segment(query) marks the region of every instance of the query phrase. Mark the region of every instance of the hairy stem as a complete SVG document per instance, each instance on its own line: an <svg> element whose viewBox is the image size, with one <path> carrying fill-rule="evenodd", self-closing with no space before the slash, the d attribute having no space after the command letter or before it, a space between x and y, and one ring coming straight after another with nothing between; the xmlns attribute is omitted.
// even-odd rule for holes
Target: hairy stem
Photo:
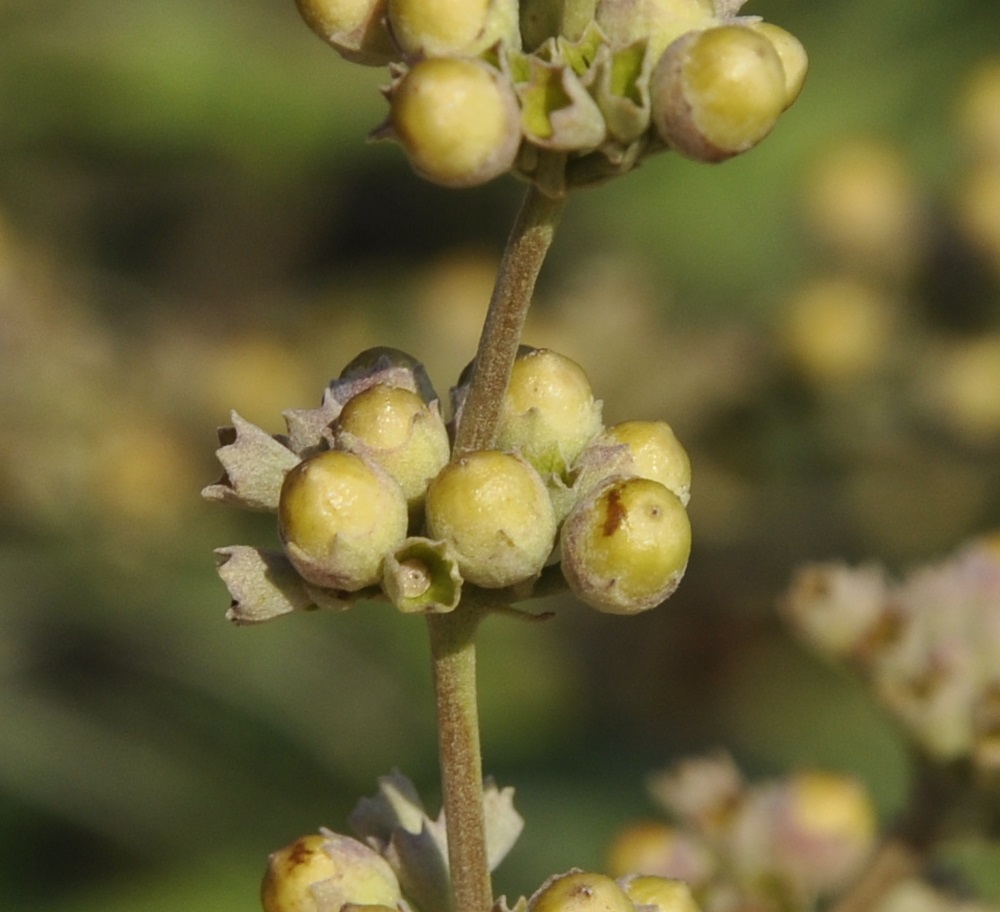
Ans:
<svg viewBox="0 0 1000 912"><path fill-rule="evenodd" d="M502 403L518 348L537 277L552 240L556 225L565 205L565 198L555 199L547 197L532 184L527 193L505 249L477 351L470 388L464 404L453 451L456 458L469 451L491 448L494 440Z"/></svg>
<svg viewBox="0 0 1000 912"><path fill-rule="evenodd" d="M486 912L492 905L492 889L487 855L483 809L483 786L476 688L476 670L475 633L483 614L475 609L461 607L453 612L428 616L436 698L439 751L454 907L455 912Z"/></svg>
<svg viewBox="0 0 1000 912"><path fill-rule="evenodd" d="M443 799L447 828L454 912L487 912L493 904L483 808L483 779L477 703L475 633L486 611L470 604L462 604L452 613L428 616L428 623L434 672ZM473 450L491 448L495 439L501 408L536 281L565 201L550 199L532 186L528 191L505 248L477 352L470 385L453 447L453 459Z"/></svg>

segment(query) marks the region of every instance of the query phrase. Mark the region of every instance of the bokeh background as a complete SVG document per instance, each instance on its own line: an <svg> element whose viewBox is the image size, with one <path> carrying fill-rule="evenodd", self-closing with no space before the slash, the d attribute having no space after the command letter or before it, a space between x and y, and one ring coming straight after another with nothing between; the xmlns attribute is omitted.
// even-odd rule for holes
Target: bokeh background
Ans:
<svg viewBox="0 0 1000 912"><path fill-rule="evenodd" d="M213 547L274 542L272 524L201 503L197 491L217 477L215 431L232 409L277 433L282 408L313 406L327 380L363 347L386 343L418 354L443 393L472 354L496 262L521 192L512 180L458 193L418 181L396 147L364 141L384 115L383 71L349 66L308 32L290 1L1 0L0 19L0 906L19 910L252 910L266 853L320 824L342 829L352 804L394 766L405 770L436 806L436 755L423 625L376 605L237 631L222 618L228 597L213 571ZM904 798L908 774L904 745L854 681L815 661L784 632L774 608L795 566L811 559L881 560L899 573L1000 524L1000 6L992 0L755 0L750 11L790 28L809 48L813 65L803 96L759 150L717 167L662 156L624 180L574 198L541 281L527 342L559 348L587 368L609 421L652 416L669 419L693 456L695 552L682 590L660 610L625 621L559 602L545 625L497 619L485 625L481 661L485 764L502 784L515 784L528 828L496 881L514 896L570 865L597 866L616 826L652 811L643 787L647 773L686 753L724 746L755 776L811 765L857 773L888 817Z"/></svg>

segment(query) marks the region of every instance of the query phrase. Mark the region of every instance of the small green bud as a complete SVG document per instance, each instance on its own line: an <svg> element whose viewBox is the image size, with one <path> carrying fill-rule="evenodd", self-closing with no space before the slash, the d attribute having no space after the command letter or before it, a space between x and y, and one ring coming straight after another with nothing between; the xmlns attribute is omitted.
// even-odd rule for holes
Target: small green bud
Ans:
<svg viewBox="0 0 1000 912"><path fill-rule="evenodd" d="M500 41L516 48L520 48L520 37L517 0L388 0L388 23L393 38L407 58L451 56L476 57Z"/></svg>
<svg viewBox="0 0 1000 912"><path fill-rule="evenodd" d="M504 398L497 436L497 448L519 452L542 474L552 473L562 475L592 437L602 429L601 403L595 400L588 378L582 368L574 360L550 350L523 348L514 363L509 384Z"/></svg>
<svg viewBox="0 0 1000 912"><path fill-rule="evenodd" d="M625 878L620 882L629 898L637 906L648 907L649 912L701 912L691 893L690 887L684 881L653 875L637 875Z"/></svg>
<svg viewBox="0 0 1000 912"><path fill-rule="evenodd" d="M743 26L723 26L685 34L668 47L654 69L651 82L652 120L662 139L682 155L702 162L718 162L747 150L762 140L775 124L787 101L786 74L779 54L769 39L757 31Z"/></svg>
<svg viewBox="0 0 1000 912"><path fill-rule="evenodd" d="M356 840L326 831L304 836L271 854L261 887L261 900L264 912L340 912L346 903L385 905L395 910L402 897L397 879L388 863L372 849Z"/></svg>
<svg viewBox="0 0 1000 912"><path fill-rule="evenodd" d="M391 109L388 129L376 131L375 135L395 138L400 142L416 171L429 180L449 187L464 187L482 184L508 171L513 163L521 140L520 114L514 90L506 77L493 67L477 59L448 57L423 59L404 75L389 91Z"/></svg>
<svg viewBox="0 0 1000 912"><path fill-rule="evenodd" d="M335 438L338 448L368 456L384 468L398 482L406 498L411 520L419 516L428 483L448 461L450 453L448 434L436 402L429 405L416 393L406 389L376 384L348 400L335 425Z"/></svg>
<svg viewBox="0 0 1000 912"><path fill-rule="evenodd" d="M312 30L337 50L344 58L356 63L381 67L399 57L385 27L385 16L387 0L295 0L300 13Z"/></svg>
<svg viewBox="0 0 1000 912"><path fill-rule="evenodd" d="M624 891L613 879L605 875L575 869L563 874L554 876L545 882L528 900L527 912L635 912L633 904Z"/></svg>
<svg viewBox="0 0 1000 912"><path fill-rule="evenodd" d="M536 578L553 548L556 532L556 519L543 482L535 470L521 456L495 451L475 451L446 466L429 485L425 506L427 526L431 537L450 542L455 551L462 577L469 582L485 588L502 588Z"/></svg>
<svg viewBox="0 0 1000 912"><path fill-rule="evenodd" d="M675 494L658 482L643 478L618 476L596 486L577 503L563 524L560 540L563 572L573 592L583 601L601 611L617 614L634 614L654 607L673 593L685 571L691 547L691 528L685 509Z"/></svg>
<svg viewBox="0 0 1000 912"><path fill-rule="evenodd" d="M320 587L354 591L380 582L384 556L399 545L406 537L408 521L406 499L398 483L373 461L352 453L328 450L307 459L288 472L282 487L279 503L279 529L287 555L303 578Z"/></svg>

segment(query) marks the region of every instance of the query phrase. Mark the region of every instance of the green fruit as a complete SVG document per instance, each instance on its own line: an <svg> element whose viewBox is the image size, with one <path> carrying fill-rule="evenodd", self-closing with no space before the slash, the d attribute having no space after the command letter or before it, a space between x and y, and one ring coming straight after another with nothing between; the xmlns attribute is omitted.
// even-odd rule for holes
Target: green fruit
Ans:
<svg viewBox="0 0 1000 912"><path fill-rule="evenodd" d="M598 485L577 503L563 524L561 535L562 569L571 589L583 601L601 611L617 614L633 614L655 607L673 593L685 571L691 547L691 528L685 509L676 495L658 482L643 478L618 476Z"/></svg>
<svg viewBox="0 0 1000 912"><path fill-rule="evenodd" d="M528 462L516 455L497 451L475 451L446 466L430 484L426 495L425 510L429 536L452 544L462 578L483 588L501 588L536 578L553 549L557 529L554 511L542 480Z"/></svg>
<svg viewBox="0 0 1000 912"><path fill-rule="evenodd" d="M628 896L636 906L648 907L649 912L701 912L687 884L680 880L651 875L639 875L625 879L622 884Z"/></svg>
<svg viewBox="0 0 1000 912"><path fill-rule="evenodd" d="M669 424L661 421L641 421L635 420L621 423L610 428L595 440L595 444L619 444L625 446L630 459L628 473L659 482L675 494L686 507L690 497L691 466L688 454L678 440Z"/></svg>
<svg viewBox="0 0 1000 912"><path fill-rule="evenodd" d="M406 500L401 488L386 471L370 460L352 453L330 450L308 458L289 471L284 480L279 501L279 530L287 555L302 577L320 587L354 591L380 582L384 556L399 546L406 537L408 521Z"/></svg>
<svg viewBox="0 0 1000 912"><path fill-rule="evenodd" d="M512 86L504 75L484 62L476 59L443 57L423 59L404 75L390 90L390 135L401 143L415 170L429 180L446 186L465 187L484 183L508 171L513 163L521 140L519 107Z"/></svg>
<svg viewBox="0 0 1000 912"><path fill-rule="evenodd" d="M383 66L398 57L384 25L387 0L295 0L300 14L313 31L335 48L344 58L364 65Z"/></svg>
<svg viewBox="0 0 1000 912"><path fill-rule="evenodd" d="M769 133L786 104L788 93L785 70L778 52L770 40L758 31L742 26L722 26L685 34L668 47L654 69L651 81L652 120L662 139L682 155L704 162L717 162L747 150L755 145Z"/></svg>
<svg viewBox="0 0 1000 912"><path fill-rule="evenodd" d="M634 905L619 885L611 878L605 875L575 870L550 878L528 901L527 912L635 912Z"/></svg>
<svg viewBox="0 0 1000 912"><path fill-rule="evenodd" d="M517 0L388 0L388 24L395 42L407 57L463 56L476 57L501 40L519 48L520 42Z"/></svg>

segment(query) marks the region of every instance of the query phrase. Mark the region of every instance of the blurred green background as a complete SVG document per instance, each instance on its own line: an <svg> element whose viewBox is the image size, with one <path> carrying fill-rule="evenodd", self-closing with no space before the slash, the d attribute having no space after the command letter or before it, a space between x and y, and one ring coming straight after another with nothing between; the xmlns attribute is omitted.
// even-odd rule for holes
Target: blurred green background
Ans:
<svg viewBox="0 0 1000 912"><path fill-rule="evenodd" d="M521 192L513 180L462 193L418 181L396 147L364 143L384 114L383 72L347 65L307 30L290 2L0 0L0 890L4 910L253 910L266 853L323 823L340 830L353 803L393 766L405 770L436 803L436 758L423 625L379 605L236 631L222 619L228 598L212 567L215 546L274 543L272 524L202 504L197 491L217 477L214 431L232 409L278 433L282 408L314 405L328 379L365 346L387 343L418 354L443 393L472 353L499 252ZM661 157L628 178L574 198L541 281L527 342L559 348L586 367L608 418L666 417L693 454L695 553L682 590L662 609L624 622L564 602L548 624L487 623L481 651L486 770L516 788L528 829L496 881L514 896L570 865L597 866L616 826L650 811L642 783L647 772L687 752L725 746L755 775L816 765L860 774L888 816L907 787L904 748L855 683L816 662L783 632L773 609L796 564L812 559L883 560L899 571L1000 524L1000 11L993 0L759 1L746 8L795 32L813 63L803 96L759 150L717 167Z"/></svg>

